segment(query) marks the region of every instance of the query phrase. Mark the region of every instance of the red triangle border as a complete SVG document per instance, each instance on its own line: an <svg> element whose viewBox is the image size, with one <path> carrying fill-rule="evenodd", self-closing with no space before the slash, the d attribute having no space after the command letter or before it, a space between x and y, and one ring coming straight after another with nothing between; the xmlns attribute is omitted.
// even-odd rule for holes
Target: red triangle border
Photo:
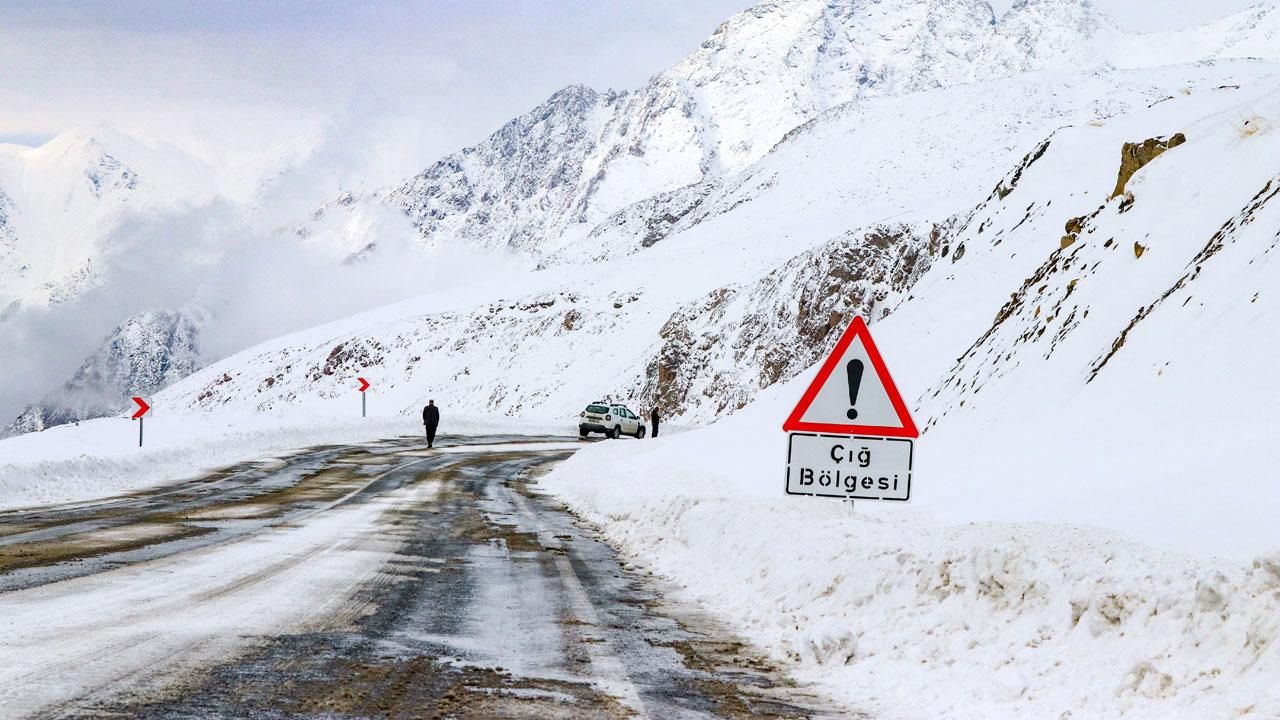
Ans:
<svg viewBox="0 0 1280 720"><path fill-rule="evenodd" d="M862 317L857 315L841 337L814 379L782 427L785 432L815 432L888 437L919 438L919 433L901 396L889 373L881 355L870 335L868 328ZM855 339L862 340L873 368L878 376L901 423L901 427L875 426L803 422L801 419L808 410L820 390L833 373L841 358Z"/></svg>

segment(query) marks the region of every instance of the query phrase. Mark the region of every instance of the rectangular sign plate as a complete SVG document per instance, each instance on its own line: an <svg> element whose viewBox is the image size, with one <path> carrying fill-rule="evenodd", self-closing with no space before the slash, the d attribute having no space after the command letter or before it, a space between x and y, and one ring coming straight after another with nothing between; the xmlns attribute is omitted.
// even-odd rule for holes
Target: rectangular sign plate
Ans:
<svg viewBox="0 0 1280 720"><path fill-rule="evenodd" d="M786 490L787 494L876 500L909 501L914 442L910 439L865 437L802 433L790 433L789 438Z"/></svg>

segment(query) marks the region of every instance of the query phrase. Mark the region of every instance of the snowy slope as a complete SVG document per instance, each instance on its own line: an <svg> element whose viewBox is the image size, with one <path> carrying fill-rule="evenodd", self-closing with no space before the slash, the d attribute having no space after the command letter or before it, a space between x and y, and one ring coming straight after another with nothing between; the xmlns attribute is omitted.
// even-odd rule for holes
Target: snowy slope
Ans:
<svg viewBox="0 0 1280 720"><path fill-rule="evenodd" d="M1273 247L1280 238L1276 134L1253 127L1280 111L1275 82L1182 97L1100 127L1073 128L1056 134L1043 158L1028 169L1011 196L980 209L957 240L970 250L951 272L973 276L964 307L947 312L921 304L897 319L896 332L932 326L960 341L941 357L960 359L918 378L920 419L931 426L926 436L944 452L968 448L1006 426L1035 426L1043 436L1084 440L1067 461L1052 462L1031 485L1012 475L992 485L1016 500L1033 495L1046 503L1036 519L1072 517L1124 526L1143 536L1176 532L1180 545L1224 552L1272 537L1270 520L1280 509L1280 489L1269 470L1279 461L1271 441L1269 400L1277 391L1267 370L1269 348L1280 342L1267 319L1267 292L1276 283ZM1128 193L1112 198L1124 145L1178 133L1188 139L1141 168L1127 183ZM980 444L1004 463L1028 468L1044 465L1045 446ZM960 287L938 273L915 290L944 304ZM1081 477L1116 478L1105 500L1072 489ZM1231 491L1212 490L1213 477L1229 480ZM915 354L918 341L905 340L904 352Z"/></svg>
<svg viewBox="0 0 1280 720"><path fill-rule="evenodd" d="M984 0L911 0L889 3L860 0L769 0L729 19L693 53L637 90L628 93L600 92L576 85L564 89L480 143L438 161L417 176L386 190L332 200L301 230L311 235L349 239L369 205L386 204L407 213L427 245L462 242L485 248L507 247L538 256L593 243L586 236L617 221L615 214L636 203L739 172L762 157L791 130L823 112L862 99L902 95L1046 69L1093 70L1157 66L1233 57L1280 58L1275 39L1280 5L1272 3L1199 29L1147 36L1122 32L1086 0L1027 0L997 18ZM377 244L376 232L354 244ZM687 208L694 200L687 197L676 204Z"/></svg>
<svg viewBox="0 0 1280 720"><path fill-rule="evenodd" d="M646 406L660 400L667 413L705 422L743 405L770 383L790 378L812 363L832 334L856 311L879 315L913 292L912 283L943 249L952 217L966 217L1019 159L1062 124L1090 122L1145 107L1187 87L1209 90L1225 84L1253 83L1275 71L1268 63L1228 63L1131 72L1029 74L983 86L967 86L870 101L824 115L792 134L767 156L708 194L708 200L647 249L624 229L600 243L616 249L592 264L564 263L470 296L436 296L348 319L254 348L212 366L162 395L163 401L182 408L279 408L350 393L358 373L375 382L381 408L408 412L430 396L468 412L568 418L585 401L612 394ZM867 244L866 238L888 239L884 251Z"/></svg>
<svg viewBox="0 0 1280 720"><path fill-rule="evenodd" d="M650 443L611 443L584 449L544 482L633 557L727 619L805 679L819 681L876 717L1274 718L1280 715L1275 679L1280 671L1280 537L1274 529L1280 501L1272 403L1280 388L1269 366L1280 337L1268 298L1280 280L1280 140L1270 120L1280 116L1280 78L1190 93L1103 122L1066 127L1047 135L958 226L948 247L895 310L871 328L920 425L910 504L858 502L856 514L840 502L782 495L786 440L780 426L817 368L766 390L757 402L705 429ZM624 467L641 483L600 483L600 467Z"/></svg>
<svg viewBox="0 0 1280 720"><path fill-rule="evenodd" d="M815 234L829 237L854 225L888 221L940 221L957 212L967 212L988 194L993 180L1050 131L1062 125L1083 123L1129 112L1182 92L1248 82L1276 71L1274 64L1253 62L1222 62L1138 72L1040 72L973 85L856 102L833 109L787 134L768 155L741 172L645 200L623 209L593 230L587 242L575 241L558 250L549 262L585 262L640 252L676 237L679 244L718 242L719 237L753 225L777 228L777 235ZM725 223L713 222L726 213L735 215ZM830 222L837 215L845 225Z"/></svg>
<svg viewBox="0 0 1280 720"><path fill-rule="evenodd" d="M1199 58L1262 58L1275 60L1280 43L1280 4L1272 0L1265 0L1248 9L1195 28L1129 36L1125 40L1122 52L1131 59L1131 66L1153 66L1185 62Z"/></svg>

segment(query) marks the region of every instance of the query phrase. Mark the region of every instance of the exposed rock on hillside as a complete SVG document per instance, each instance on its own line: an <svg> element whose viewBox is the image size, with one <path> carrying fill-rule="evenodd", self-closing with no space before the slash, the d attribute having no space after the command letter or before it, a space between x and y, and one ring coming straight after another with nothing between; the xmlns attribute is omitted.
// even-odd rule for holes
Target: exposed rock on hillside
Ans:
<svg viewBox="0 0 1280 720"><path fill-rule="evenodd" d="M1227 220L1188 264L1189 269L1155 300L1140 310L1114 340L1109 351L1094 364L1090 371L1089 379L1093 380L1124 345L1131 331L1171 296L1184 289L1199 277L1206 264L1227 245L1236 241L1237 234L1254 222L1259 214L1280 192L1280 175L1268 181L1239 213ZM1280 232L1274 240L1261 254L1268 253L1280 244ZM1135 242L1135 257L1140 258L1145 248Z"/></svg>
<svg viewBox="0 0 1280 720"><path fill-rule="evenodd" d="M779 381L788 380L819 360L855 315L875 320L885 317L931 265L943 244L944 228L933 224L883 225L841 236L798 256L754 283L719 289L674 314L660 331L661 345L649 361L640 396L642 405L659 405L665 412L693 419L711 419L749 403L759 391Z"/></svg>
<svg viewBox="0 0 1280 720"><path fill-rule="evenodd" d="M1170 137L1150 138L1140 143L1125 143L1121 152L1121 162L1116 186L1110 197L1114 198L1124 194L1128 182L1136 172L1166 151L1187 142L1184 133L1177 133Z"/></svg>

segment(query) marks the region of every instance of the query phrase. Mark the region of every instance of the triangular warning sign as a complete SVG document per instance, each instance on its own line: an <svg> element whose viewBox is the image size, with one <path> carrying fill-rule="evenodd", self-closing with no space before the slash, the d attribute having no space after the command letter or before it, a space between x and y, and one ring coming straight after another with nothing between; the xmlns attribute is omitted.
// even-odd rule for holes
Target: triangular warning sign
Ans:
<svg viewBox="0 0 1280 720"><path fill-rule="evenodd" d="M856 317L840 339L797 405L783 425L783 430L789 432L811 432L892 437L917 438L919 433L861 317Z"/></svg>

